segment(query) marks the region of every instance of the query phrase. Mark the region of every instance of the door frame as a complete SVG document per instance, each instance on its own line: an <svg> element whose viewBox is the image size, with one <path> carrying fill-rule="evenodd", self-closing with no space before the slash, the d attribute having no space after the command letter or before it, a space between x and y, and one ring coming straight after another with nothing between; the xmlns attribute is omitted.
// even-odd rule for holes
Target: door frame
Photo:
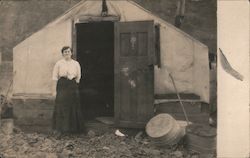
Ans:
<svg viewBox="0 0 250 158"><path fill-rule="evenodd" d="M82 23L86 23L97 22L109 21L114 23L120 21L120 16L116 16L112 15L108 16L101 16L85 15L81 15L77 17L72 20L71 21L71 31L72 29L71 33L72 33L71 35L72 39L71 46L73 50L73 51L72 55L73 59L77 60L77 51L76 53L77 47L77 42L76 44L77 39L75 38L77 38L76 34L77 32L76 28L76 24Z"/></svg>
<svg viewBox="0 0 250 158"><path fill-rule="evenodd" d="M71 34L72 39L71 42L72 40L71 46L73 50L73 54L72 55L73 59L77 60L77 54L76 49L77 51L77 45L76 40L77 42L77 35L76 37L77 32L76 28L76 24L83 23L100 22L105 21L109 21L114 23L114 32L116 32L117 31L115 25L116 22L120 22L120 17L118 16L105 17L97 16L80 16L80 18L76 18L71 21L72 25L71 30L72 28L72 36ZM115 36L114 35L114 118L116 118L116 109L119 103L116 101L121 100L118 98L117 100L117 90L116 86L117 82L117 79L115 79L115 76L118 70L116 65L117 65L115 61L118 57L115 53L117 50L115 49L119 49L115 45L117 41L117 37ZM131 22L136 22L149 21L153 22L153 26L155 25L154 22L154 20L144 20L140 21L128 21ZM152 61L152 66L156 65L155 64L155 57L151 57L153 56L149 57ZM153 35L152 40L154 43L155 39L155 35L154 37L155 31L154 27L153 30ZM153 83L154 81L154 66L153 68ZM154 94L154 82L153 84L153 88L152 90ZM153 51L154 47L152 47L150 51ZM134 128L139 128L136 126L134 126ZM113 34L115 35L115 33Z"/></svg>
<svg viewBox="0 0 250 158"><path fill-rule="evenodd" d="M120 16L113 16L113 15L102 17L103 16L98 16L82 15L81 17L81 15L71 20L71 38L72 38L71 42L71 46L73 50L72 54L72 58L76 60L77 60L77 29L76 24L86 23L90 23L97 22L95 23L102 22L113 22L113 25L116 22L120 21ZM115 116L115 112L114 111L113 116ZM114 104L114 109L115 107L115 102ZM113 94L114 96L116 95L114 94ZM114 66L115 68L115 63Z"/></svg>

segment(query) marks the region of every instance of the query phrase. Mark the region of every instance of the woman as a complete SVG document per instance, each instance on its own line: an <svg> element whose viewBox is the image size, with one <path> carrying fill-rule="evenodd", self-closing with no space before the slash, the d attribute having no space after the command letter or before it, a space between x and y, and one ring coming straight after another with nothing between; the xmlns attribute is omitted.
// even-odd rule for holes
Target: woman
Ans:
<svg viewBox="0 0 250 158"><path fill-rule="evenodd" d="M53 115L53 129L61 133L79 133L84 131L83 117L82 117L79 98L78 85L80 81L81 75L81 71L80 64L76 61L72 59L72 49L68 46L66 46L61 49L61 51L63 58L56 63L53 70L53 80L55 81L53 85L53 92L57 92L52 94L56 97L55 102L55 107Z"/></svg>

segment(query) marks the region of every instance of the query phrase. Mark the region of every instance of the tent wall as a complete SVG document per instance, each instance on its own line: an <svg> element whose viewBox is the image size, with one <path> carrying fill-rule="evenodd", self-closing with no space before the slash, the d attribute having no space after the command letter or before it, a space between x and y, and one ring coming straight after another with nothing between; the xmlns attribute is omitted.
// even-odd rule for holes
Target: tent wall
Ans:
<svg viewBox="0 0 250 158"><path fill-rule="evenodd" d="M18 94L27 94L25 95L32 94L45 95L51 93L51 75L53 67L56 61L61 58L60 50L62 46L71 44L71 21L66 21L51 27L48 27L38 32L31 36L13 49L14 55L14 64L13 68L15 73L14 80L13 93L17 95Z"/></svg>
<svg viewBox="0 0 250 158"><path fill-rule="evenodd" d="M193 79L194 89L194 93L199 95L200 97L201 95L202 100L208 103L209 103L210 99L210 74L209 65L208 54L208 50L207 48L202 46L197 43L194 43L194 64Z"/></svg>
<svg viewBox="0 0 250 158"><path fill-rule="evenodd" d="M134 21L153 20L160 25L161 57L162 68L155 67L155 93L158 94L174 93L174 89L170 79L167 73L171 72L176 81L177 87L180 92L187 93L194 93L200 96L202 101L209 102L209 75L208 52L208 48L204 45L183 32L177 29L163 20L155 16L132 1L110 0L107 1L109 14L119 16L121 21ZM81 15L98 16L101 14L101 9L102 1L82 1L77 5L56 20L49 24L43 29L20 44L14 49L14 65L19 66L21 63L20 70L26 71L26 77L33 83L29 85L25 84L24 74L15 77L15 86L16 92L31 93L48 93L49 91L51 80L51 73L53 65L60 56L60 48L64 45L71 45L71 27L68 21L75 20L76 22ZM24 66L28 60L29 67L37 68L35 73L33 68L26 69ZM56 44L51 44L51 42L56 42ZM29 59L25 58L29 55ZM41 49L45 47L47 49Z"/></svg>

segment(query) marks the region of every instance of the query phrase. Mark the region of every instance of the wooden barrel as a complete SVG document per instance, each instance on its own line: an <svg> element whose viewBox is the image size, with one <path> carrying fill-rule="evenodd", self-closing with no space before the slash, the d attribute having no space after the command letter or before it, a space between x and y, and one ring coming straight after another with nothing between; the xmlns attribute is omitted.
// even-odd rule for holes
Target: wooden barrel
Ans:
<svg viewBox="0 0 250 158"><path fill-rule="evenodd" d="M4 134L8 135L13 133L14 125L14 120L12 119L2 119L1 122L1 129Z"/></svg>
<svg viewBox="0 0 250 158"><path fill-rule="evenodd" d="M146 132L150 138L151 138L153 143L158 146L171 146L177 144L180 140L185 134L185 129L178 124L177 122L171 115L167 114L158 114L158 115L154 117L147 123L146 128Z"/></svg>
<svg viewBox="0 0 250 158"><path fill-rule="evenodd" d="M216 129L207 125L195 124L191 124L193 125L189 125L186 129L186 139L187 149L200 153L208 154L212 154L215 153L216 149Z"/></svg>

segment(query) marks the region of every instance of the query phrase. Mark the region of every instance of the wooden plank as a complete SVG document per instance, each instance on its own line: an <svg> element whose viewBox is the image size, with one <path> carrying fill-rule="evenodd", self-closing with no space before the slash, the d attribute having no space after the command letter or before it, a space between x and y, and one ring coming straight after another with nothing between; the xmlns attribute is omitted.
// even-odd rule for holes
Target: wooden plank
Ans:
<svg viewBox="0 0 250 158"><path fill-rule="evenodd" d="M154 105L155 105L171 102L179 102L179 99L155 99L154 101ZM201 102L201 100L186 99L181 99L182 102L190 102L194 103L197 102Z"/></svg>
<svg viewBox="0 0 250 158"><path fill-rule="evenodd" d="M155 52L156 56L155 63L158 67L159 69L161 66L161 51L160 47L161 49L160 38L160 26L159 24L155 26Z"/></svg>
<svg viewBox="0 0 250 158"><path fill-rule="evenodd" d="M148 24L148 48L147 46L148 50L148 65L151 66L155 65L155 43L154 28L154 23L153 21L149 21Z"/></svg>
<svg viewBox="0 0 250 158"><path fill-rule="evenodd" d="M144 85L146 85L147 76L148 75L142 72L143 71L138 71L137 82L137 86L138 100L138 104L137 108L138 112L138 121L143 121L147 116L147 110L149 110L145 107L147 107L148 93L148 88Z"/></svg>
<svg viewBox="0 0 250 158"><path fill-rule="evenodd" d="M127 80L128 80L126 76L121 75L121 80L120 82L121 84L120 88L121 88L119 93L120 93L121 96L124 96L120 98L120 106L121 104L120 109L121 109L120 111L120 115L119 119L124 120L129 120L130 114L129 106L125 106L125 105L129 105L130 103L130 96L125 94L130 94L129 84L128 84Z"/></svg>
<svg viewBox="0 0 250 158"><path fill-rule="evenodd" d="M155 94L154 98L157 99L178 99L177 96L177 94L172 93L170 94ZM182 99L188 99L199 100L200 98L201 97L195 94L180 93L181 100Z"/></svg>
<svg viewBox="0 0 250 158"><path fill-rule="evenodd" d="M12 99L46 99L53 100L54 98L51 93L42 94L38 93L16 93L12 95Z"/></svg>
<svg viewBox="0 0 250 158"><path fill-rule="evenodd" d="M135 69L135 71L131 73L131 76L128 81L129 82L129 86L130 92L128 95L130 95L130 121L134 121L137 122L138 113L137 112L137 85L136 86L137 82L136 79L137 75L137 71ZM126 105L121 105L124 106L128 106Z"/></svg>
<svg viewBox="0 0 250 158"><path fill-rule="evenodd" d="M153 66L149 66L152 62L151 55L154 50L153 39L153 21L148 21L144 22L141 21L137 22L123 22L115 24L115 95L115 120L116 125L124 127L141 127L145 126L146 122L153 116L153 105L154 83L153 79L154 75Z"/></svg>
<svg viewBox="0 0 250 158"><path fill-rule="evenodd" d="M119 54L120 48L120 30L119 23L115 23L114 26L114 52L115 50L114 55L115 64L114 69L114 109L115 123L116 125L119 124L121 110L120 112L120 79L120 52Z"/></svg>
<svg viewBox="0 0 250 158"><path fill-rule="evenodd" d="M183 113L183 110L182 109L179 101L175 101L177 102L171 102L163 103L156 105L155 104L156 111L168 113ZM199 102L183 102L183 104L187 113L190 114L196 113L197 114L202 112L202 110L201 103Z"/></svg>
<svg viewBox="0 0 250 158"><path fill-rule="evenodd" d="M147 38L148 40L148 36L147 32L139 32L138 35L138 56L147 56L147 50L148 42Z"/></svg>
<svg viewBox="0 0 250 158"><path fill-rule="evenodd" d="M85 15L81 15L83 16L79 16L75 21L75 23L83 23L96 22L107 21L111 21L115 22L120 20L120 17L119 16L111 15L105 16L101 16Z"/></svg>
<svg viewBox="0 0 250 158"><path fill-rule="evenodd" d="M76 42L77 38L76 33L77 33L77 29L75 23L75 22L73 19L71 24L72 26L71 25L72 32L72 36L71 34L72 38L72 41L71 46L73 50L72 55L73 59L77 59L77 43Z"/></svg>

